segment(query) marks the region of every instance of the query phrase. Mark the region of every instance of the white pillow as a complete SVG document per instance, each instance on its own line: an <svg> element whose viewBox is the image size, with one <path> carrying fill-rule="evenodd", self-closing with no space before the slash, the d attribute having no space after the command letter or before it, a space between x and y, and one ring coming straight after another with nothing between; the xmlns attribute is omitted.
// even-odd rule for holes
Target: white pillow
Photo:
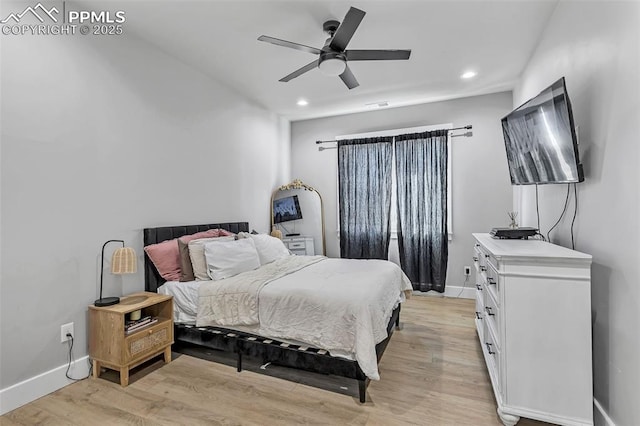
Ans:
<svg viewBox="0 0 640 426"><path fill-rule="evenodd" d="M227 242L235 240L235 236L224 236L226 237L205 238L193 240L188 243L188 248L194 275L196 281L205 280L210 280L207 270L207 264L205 256L205 250L204 248L205 244L212 242Z"/></svg>
<svg viewBox="0 0 640 426"><path fill-rule="evenodd" d="M247 234L254 242L258 253L261 265L267 264L284 257L292 255L281 240L266 234Z"/></svg>
<svg viewBox="0 0 640 426"><path fill-rule="evenodd" d="M253 239L239 239L239 240L224 242L215 241L205 244L204 249L207 265L207 270L209 277L214 280L219 280L233 276L243 272L253 270L260 267L260 262Z"/></svg>

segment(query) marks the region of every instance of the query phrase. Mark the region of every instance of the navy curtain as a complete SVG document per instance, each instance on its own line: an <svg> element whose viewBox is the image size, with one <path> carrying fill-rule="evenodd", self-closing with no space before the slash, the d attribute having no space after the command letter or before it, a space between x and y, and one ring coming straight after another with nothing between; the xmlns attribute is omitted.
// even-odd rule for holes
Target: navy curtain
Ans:
<svg viewBox="0 0 640 426"><path fill-rule="evenodd" d="M403 135L395 137L395 156L397 191L398 227L398 241L401 267L411 281L415 290L444 292L448 257L447 204L447 129L429 132Z"/></svg>
<svg viewBox="0 0 640 426"><path fill-rule="evenodd" d="M380 137L338 141L338 168L340 223L340 245L341 257L359 259L387 259L390 236L390 220L392 169L392 137Z"/></svg>

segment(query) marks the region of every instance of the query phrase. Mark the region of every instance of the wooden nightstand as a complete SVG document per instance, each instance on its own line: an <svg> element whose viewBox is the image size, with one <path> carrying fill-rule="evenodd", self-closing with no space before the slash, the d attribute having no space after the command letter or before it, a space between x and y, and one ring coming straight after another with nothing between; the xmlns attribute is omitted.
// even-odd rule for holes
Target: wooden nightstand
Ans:
<svg viewBox="0 0 640 426"><path fill-rule="evenodd" d="M98 378L102 367L120 371L120 382L123 387L128 385L130 369L164 352L164 362L168 364L171 360L171 346L173 342L173 297L149 292L142 292L132 294L122 298L119 304L103 307L89 306L89 354L93 362L93 377ZM125 333L125 322L131 312L142 310L142 316L150 316L158 320L154 323L129 334Z"/></svg>

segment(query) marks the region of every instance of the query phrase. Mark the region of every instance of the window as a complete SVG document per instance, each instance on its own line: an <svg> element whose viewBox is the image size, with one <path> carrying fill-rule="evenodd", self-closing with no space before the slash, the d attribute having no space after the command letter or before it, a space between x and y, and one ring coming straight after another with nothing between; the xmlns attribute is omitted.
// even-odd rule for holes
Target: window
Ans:
<svg viewBox="0 0 640 426"><path fill-rule="evenodd" d="M396 129L356 134L336 136L336 140L390 136L394 136L411 133L417 133L445 129L453 129L452 123L435 125ZM452 174L451 137L449 134L447 146L448 153L447 157L448 161L447 168L447 224L448 236L449 242L452 238L452 191L451 178ZM397 213L396 190L395 157L394 157L392 172L392 193L390 219L391 239L397 239ZM338 227L340 222L339 217L339 200L336 198L337 214L337 221Z"/></svg>

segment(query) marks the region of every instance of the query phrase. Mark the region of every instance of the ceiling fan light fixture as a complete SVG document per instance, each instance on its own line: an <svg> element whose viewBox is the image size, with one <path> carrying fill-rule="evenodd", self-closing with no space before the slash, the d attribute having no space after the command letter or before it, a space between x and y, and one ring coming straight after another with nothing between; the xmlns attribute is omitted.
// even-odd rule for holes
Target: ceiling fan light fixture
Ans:
<svg viewBox="0 0 640 426"><path fill-rule="evenodd" d="M319 66L320 70L324 74L328 76L338 76L344 72L346 68L346 62L340 59L335 58L333 59L328 59L322 62Z"/></svg>
<svg viewBox="0 0 640 426"><path fill-rule="evenodd" d="M329 52L321 55L319 62L318 67L322 73L328 76L338 76L342 74L345 70L347 65L344 55L337 53L333 52Z"/></svg>

